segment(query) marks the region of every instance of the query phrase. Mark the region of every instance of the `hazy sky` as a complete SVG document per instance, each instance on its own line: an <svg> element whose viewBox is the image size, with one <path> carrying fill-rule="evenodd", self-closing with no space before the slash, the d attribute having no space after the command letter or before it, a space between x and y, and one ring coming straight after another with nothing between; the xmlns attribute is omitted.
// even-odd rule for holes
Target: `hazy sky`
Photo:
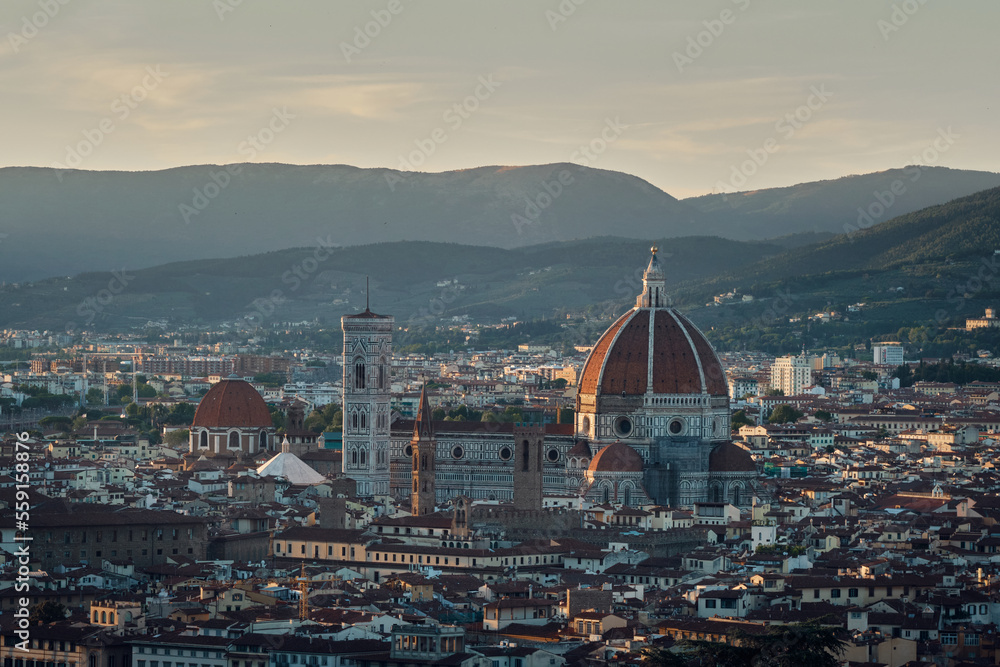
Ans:
<svg viewBox="0 0 1000 667"><path fill-rule="evenodd" d="M887 169L919 161L959 168L1000 171L999 3L993 0L963 2L846 0L821 2L746 0L691 1L507 0L492 2L265 0L4 0L0 5L0 114L0 164L143 170L192 164L242 162L332 163L441 171L493 164L516 165L569 161L636 174L679 198L720 189L757 189Z"/></svg>

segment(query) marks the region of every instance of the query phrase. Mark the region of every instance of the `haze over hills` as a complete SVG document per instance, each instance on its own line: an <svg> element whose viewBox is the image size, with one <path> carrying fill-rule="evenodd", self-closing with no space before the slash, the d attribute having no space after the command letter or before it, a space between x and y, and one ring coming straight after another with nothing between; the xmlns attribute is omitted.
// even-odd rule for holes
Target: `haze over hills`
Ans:
<svg viewBox="0 0 1000 667"><path fill-rule="evenodd" d="M894 217L991 188L1000 186L1000 173L910 165L904 168L795 185L787 187L723 194L715 194L682 200L705 215L703 233L738 239L760 239L810 231L840 233L881 223Z"/></svg>
<svg viewBox="0 0 1000 667"><path fill-rule="evenodd" d="M365 277L371 276L371 307L378 312L393 314L401 325L418 319L421 324L440 322L455 314L469 314L477 318L550 317L558 310L584 310L607 302L633 299L641 290L641 274L648 262L650 242L604 237L511 249L426 242L394 242L344 248L299 248L246 257L181 262L135 271L85 273L72 278L53 278L25 285L0 287L0 326L20 328L121 329L144 325L147 320L167 320L173 325L231 322L244 326L269 321L318 321L337 324L341 315L359 312L365 308ZM729 268L783 252L783 247L769 243L732 241L708 237L689 237L661 242L666 275L671 284L690 277L709 278Z"/></svg>
<svg viewBox="0 0 1000 667"><path fill-rule="evenodd" d="M648 260L648 241L605 237L509 249L428 242L394 242L343 248L316 246L236 258L188 261L121 273L100 272L0 288L0 327L121 329L144 325L147 320L165 320L172 325L229 323L243 326L272 321L313 321L334 325L342 314L358 312L365 306L364 280L371 275L372 309L395 315L399 324L442 324L459 315L495 322L504 317L541 318L573 312L606 315L628 308L641 288L641 274ZM1000 258L1000 187L895 218L878 226L790 250L780 243L689 237L659 240L668 289L679 306L697 309L714 295L733 289L756 298L735 308L748 321L778 294L789 294L802 311L867 301L866 318L879 318L889 326L929 320L945 307L948 320L973 314L966 301L1000 296ZM708 308L695 320L710 327L736 312L728 308Z"/></svg>
<svg viewBox="0 0 1000 667"><path fill-rule="evenodd" d="M901 178L906 187L884 218L929 203L939 203L1000 183L1000 174L934 168L913 172L905 169L750 193L708 196L680 201L636 176L564 163L518 167L486 167L442 173L421 173L331 165L244 164L225 167L206 165L147 172L60 171L42 168L0 168L0 199L3 203L5 260L0 267L0 280L22 281L81 272L155 266L166 262L241 256L326 242L347 246L405 240L433 241L508 248L613 235L641 239L685 237L695 233L742 239L759 239L793 235L776 243L788 246L821 240L857 221L857 207L871 205L874 191L886 190Z"/></svg>

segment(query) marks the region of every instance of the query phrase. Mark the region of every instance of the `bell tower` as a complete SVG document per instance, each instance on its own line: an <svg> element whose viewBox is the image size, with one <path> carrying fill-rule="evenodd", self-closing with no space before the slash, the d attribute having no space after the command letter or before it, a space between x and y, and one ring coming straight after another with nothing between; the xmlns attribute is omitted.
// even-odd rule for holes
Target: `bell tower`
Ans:
<svg viewBox="0 0 1000 667"><path fill-rule="evenodd" d="M436 487L435 483L436 469L436 441L434 437L431 419L431 413L426 393L426 387L422 387L417 416L411 441L412 453L412 477L411 514L415 516L433 513L435 509Z"/></svg>
<svg viewBox="0 0 1000 667"><path fill-rule="evenodd" d="M514 503L515 510L541 511L543 502L543 460L544 426L516 424L513 429L514 441L513 471Z"/></svg>
<svg viewBox="0 0 1000 667"><path fill-rule="evenodd" d="M367 306L365 312L342 317L343 339L343 437L342 468L344 475L357 481L357 496L362 497L388 496L389 492L390 470L389 462L390 420L390 372L391 368L393 317L375 314Z"/></svg>

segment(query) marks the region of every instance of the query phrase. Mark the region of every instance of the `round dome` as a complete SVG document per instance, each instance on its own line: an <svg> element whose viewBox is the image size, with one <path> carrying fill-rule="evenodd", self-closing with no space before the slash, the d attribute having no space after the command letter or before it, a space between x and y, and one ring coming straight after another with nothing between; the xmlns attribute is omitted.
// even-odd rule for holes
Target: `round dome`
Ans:
<svg viewBox="0 0 1000 667"><path fill-rule="evenodd" d="M730 442L725 442L713 448L709 456L709 472L757 472L757 467L749 452L741 447Z"/></svg>
<svg viewBox="0 0 1000 667"><path fill-rule="evenodd" d="M198 405L191 427L220 428L269 428L273 426L269 409L260 394L248 382L231 376L215 384L204 396Z"/></svg>
<svg viewBox="0 0 1000 667"><path fill-rule="evenodd" d="M579 384L579 393L634 396L648 393L728 395L728 389L721 363L708 341L693 323L673 308L647 308L637 307L622 316L600 338L587 360Z"/></svg>
<svg viewBox="0 0 1000 667"><path fill-rule="evenodd" d="M593 458L588 469L590 473L605 472L643 472L643 461L640 455L631 447L617 440L603 449Z"/></svg>

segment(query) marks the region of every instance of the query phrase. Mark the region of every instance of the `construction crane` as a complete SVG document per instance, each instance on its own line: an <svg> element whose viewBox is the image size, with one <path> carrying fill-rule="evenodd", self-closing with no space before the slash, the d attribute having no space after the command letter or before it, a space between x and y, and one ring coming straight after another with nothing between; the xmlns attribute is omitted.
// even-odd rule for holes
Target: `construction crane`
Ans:
<svg viewBox="0 0 1000 667"><path fill-rule="evenodd" d="M308 620L308 590L307 579L304 572L304 561L302 561L300 572L300 575L297 580L299 583L299 620L301 621Z"/></svg>

